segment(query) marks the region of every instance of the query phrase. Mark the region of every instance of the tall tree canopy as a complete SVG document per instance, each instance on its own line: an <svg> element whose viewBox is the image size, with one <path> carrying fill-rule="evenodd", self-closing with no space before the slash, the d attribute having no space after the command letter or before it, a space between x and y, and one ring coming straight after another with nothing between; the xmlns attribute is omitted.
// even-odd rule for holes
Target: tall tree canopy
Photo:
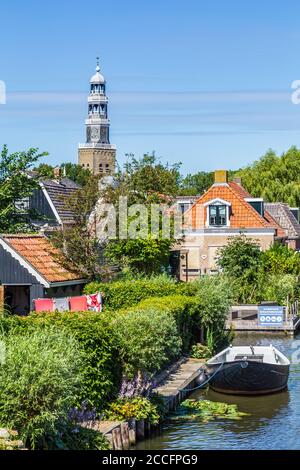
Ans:
<svg viewBox="0 0 300 470"><path fill-rule="evenodd" d="M27 151L9 154L7 146L4 146L0 155L0 233L13 233L29 231L33 229L30 222L30 211L27 204L28 199L38 184L36 180L28 176L28 172L41 157L47 155L47 153L39 153L38 149L32 148Z"/></svg>
<svg viewBox="0 0 300 470"><path fill-rule="evenodd" d="M146 154L140 159L133 158L125 164L124 172L120 172L117 176L117 187L106 190L103 195L106 202L113 204L118 211L119 197L125 195L128 199L128 207L132 204L144 204L148 211L148 236L138 236L134 238L121 239L117 237L115 240L110 240L106 248L106 253L107 257L122 268L129 268L135 271L148 274L160 272L169 265L170 248L175 243L171 232L170 238L164 237L161 228L157 237L151 234L151 204L170 203L172 200L170 196L175 196L178 192L180 181L179 165L175 165L171 166L163 164L157 160L154 154L150 155ZM134 216L128 219L128 225L134 220Z"/></svg>
<svg viewBox="0 0 300 470"><path fill-rule="evenodd" d="M269 202L285 202L292 206L300 207L300 150L295 147L291 147L288 151L279 156L271 149L262 157L257 161L236 173L239 176L241 176L243 185L253 197L262 197Z"/></svg>

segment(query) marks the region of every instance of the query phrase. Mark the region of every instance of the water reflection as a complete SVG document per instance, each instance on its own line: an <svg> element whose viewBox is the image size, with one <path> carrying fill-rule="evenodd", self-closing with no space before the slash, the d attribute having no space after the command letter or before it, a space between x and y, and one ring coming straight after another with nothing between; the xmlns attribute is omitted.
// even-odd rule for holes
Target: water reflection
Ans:
<svg viewBox="0 0 300 470"><path fill-rule="evenodd" d="M265 396L252 397L225 395L211 390L194 392L191 398L201 398L238 405L239 410L251 414L239 421L220 419L204 424L196 420L184 419L177 421L172 419L164 424L161 434L156 436L149 440L138 444L138 449L228 449L300 449L300 365L292 363L287 391ZM293 347L294 338L275 336L266 338L256 335L238 335L234 341L234 345L267 345L271 343L285 354L289 359L294 351Z"/></svg>

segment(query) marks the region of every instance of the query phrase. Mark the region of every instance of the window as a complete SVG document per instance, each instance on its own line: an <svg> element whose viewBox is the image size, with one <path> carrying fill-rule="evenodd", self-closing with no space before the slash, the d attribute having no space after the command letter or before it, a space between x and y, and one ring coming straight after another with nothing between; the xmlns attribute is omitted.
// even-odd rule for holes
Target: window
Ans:
<svg viewBox="0 0 300 470"><path fill-rule="evenodd" d="M218 226L227 225L226 206L224 205L212 205L210 206L209 207L209 225Z"/></svg>

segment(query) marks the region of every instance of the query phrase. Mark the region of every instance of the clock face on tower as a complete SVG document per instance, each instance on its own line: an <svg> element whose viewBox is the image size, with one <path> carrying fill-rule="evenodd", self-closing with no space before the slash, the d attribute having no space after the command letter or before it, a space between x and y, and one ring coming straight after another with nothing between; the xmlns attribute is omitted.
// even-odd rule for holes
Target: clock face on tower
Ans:
<svg viewBox="0 0 300 470"><path fill-rule="evenodd" d="M91 137L92 141L99 141L100 133L100 129L97 127L92 127L91 130Z"/></svg>

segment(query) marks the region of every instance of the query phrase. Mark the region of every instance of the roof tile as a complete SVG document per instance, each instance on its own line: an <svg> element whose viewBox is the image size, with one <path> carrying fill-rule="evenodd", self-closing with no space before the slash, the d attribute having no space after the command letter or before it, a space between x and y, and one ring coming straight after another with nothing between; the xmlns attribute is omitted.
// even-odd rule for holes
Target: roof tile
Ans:
<svg viewBox="0 0 300 470"><path fill-rule="evenodd" d="M3 235L2 237L5 242L18 254L34 268L44 279L50 283L57 282L63 282L83 279L85 277L74 268L74 270L70 270L64 267L64 258L62 252L53 246L45 236L39 235L31 235L22 234L18 235Z"/></svg>

